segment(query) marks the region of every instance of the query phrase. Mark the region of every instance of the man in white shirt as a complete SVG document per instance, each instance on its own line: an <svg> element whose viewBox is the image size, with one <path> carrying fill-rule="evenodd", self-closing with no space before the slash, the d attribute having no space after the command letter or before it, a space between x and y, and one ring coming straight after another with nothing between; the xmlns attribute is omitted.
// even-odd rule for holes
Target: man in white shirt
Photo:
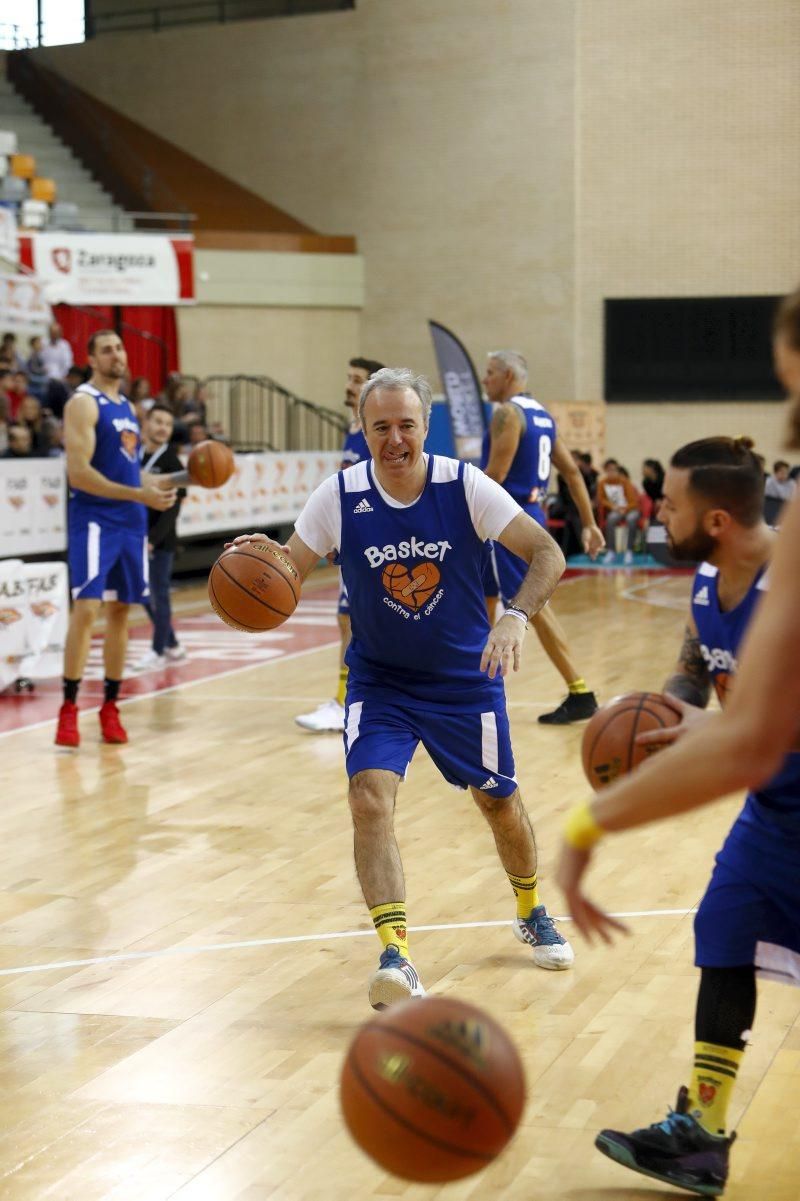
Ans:
<svg viewBox="0 0 800 1201"><path fill-rule="evenodd" d="M49 328L49 338L44 344L41 351L41 358L44 364L46 374L49 379L64 379L73 363L73 353L70 343L63 337L61 326L55 321Z"/></svg>

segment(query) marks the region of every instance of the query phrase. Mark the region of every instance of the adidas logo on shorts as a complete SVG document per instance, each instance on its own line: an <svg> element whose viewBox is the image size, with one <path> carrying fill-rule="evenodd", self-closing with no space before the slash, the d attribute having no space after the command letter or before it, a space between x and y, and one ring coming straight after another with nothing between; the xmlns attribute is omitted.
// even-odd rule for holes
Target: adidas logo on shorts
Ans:
<svg viewBox="0 0 800 1201"><path fill-rule="evenodd" d="M498 786L497 780L491 775L480 787L481 792Z"/></svg>
<svg viewBox="0 0 800 1201"><path fill-rule="evenodd" d="M373 509L365 496L355 507L353 511L355 514L373 512Z"/></svg>
<svg viewBox="0 0 800 1201"><path fill-rule="evenodd" d="M700 588L693 598L693 603L703 606L708 606L710 602L709 598L708 587L704 585L704 586Z"/></svg>

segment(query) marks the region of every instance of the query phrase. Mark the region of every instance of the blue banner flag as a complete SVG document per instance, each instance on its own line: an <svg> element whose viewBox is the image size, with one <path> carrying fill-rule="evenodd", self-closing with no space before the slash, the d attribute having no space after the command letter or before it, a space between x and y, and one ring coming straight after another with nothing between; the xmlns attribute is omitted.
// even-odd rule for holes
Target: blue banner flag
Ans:
<svg viewBox="0 0 800 1201"><path fill-rule="evenodd" d="M437 322L429 319L429 324L443 389L447 402L454 442L456 456L460 459L477 462L480 458L482 441L486 428L486 420L481 387L473 364L464 346L452 332Z"/></svg>

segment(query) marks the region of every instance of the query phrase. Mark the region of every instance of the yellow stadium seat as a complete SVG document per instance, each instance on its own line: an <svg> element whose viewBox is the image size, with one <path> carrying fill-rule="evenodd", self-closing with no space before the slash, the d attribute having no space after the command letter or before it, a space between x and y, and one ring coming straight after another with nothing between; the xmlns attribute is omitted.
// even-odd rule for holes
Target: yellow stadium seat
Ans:
<svg viewBox="0 0 800 1201"><path fill-rule="evenodd" d="M11 174L19 178L30 180L34 178L35 174L35 159L32 155L18 154L12 154L10 160Z"/></svg>
<svg viewBox="0 0 800 1201"><path fill-rule="evenodd" d="M34 177L30 183L30 198L51 204L55 201L57 192L56 184L54 180L42 177Z"/></svg>

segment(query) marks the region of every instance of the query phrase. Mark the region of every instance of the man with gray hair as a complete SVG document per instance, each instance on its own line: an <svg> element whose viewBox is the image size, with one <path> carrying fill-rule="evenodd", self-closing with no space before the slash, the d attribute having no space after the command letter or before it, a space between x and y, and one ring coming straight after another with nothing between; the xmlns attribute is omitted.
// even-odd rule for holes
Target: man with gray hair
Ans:
<svg viewBox="0 0 800 1201"><path fill-rule="evenodd" d="M582 526L582 543L587 554L594 558L604 544L604 537L596 523L585 481L567 447L557 434L553 415L526 393L528 371L525 357L517 350L490 351L482 383L489 401L495 406L490 427L484 439L481 466L537 523L546 528L546 516L540 502L546 494L552 463L560 471L578 510ZM541 645L569 688L566 697L554 711L539 715L539 723L560 725L589 719L597 708L597 701L573 661L564 631L548 604L530 618ZM505 605L510 603L526 570L526 563L501 544L494 544L484 580L487 602L492 617L498 592Z"/></svg>
<svg viewBox="0 0 800 1201"><path fill-rule="evenodd" d="M377 1009L425 992L409 956L404 876L392 820L398 787L420 741L447 782L469 791L489 824L518 905L513 933L531 947L535 965L556 970L570 967L575 956L537 896L537 847L516 781L503 678L509 670L518 670L527 622L546 603L563 571L564 558L556 544L510 495L472 465L423 452L432 399L428 382L407 369L386 368L373 375L361 390L359 412L371 458L325 480L305 504L286 548L304 579L322 557L336 551L351 601L352 640L347 652L348 675L344 740L357 874L383 951L369 987L370 1003ZM483 597L482 570L488 538L498 542L526 563L518 590L498 623L490 629ZM236 540L265 539L261 533Z"/></svg>

